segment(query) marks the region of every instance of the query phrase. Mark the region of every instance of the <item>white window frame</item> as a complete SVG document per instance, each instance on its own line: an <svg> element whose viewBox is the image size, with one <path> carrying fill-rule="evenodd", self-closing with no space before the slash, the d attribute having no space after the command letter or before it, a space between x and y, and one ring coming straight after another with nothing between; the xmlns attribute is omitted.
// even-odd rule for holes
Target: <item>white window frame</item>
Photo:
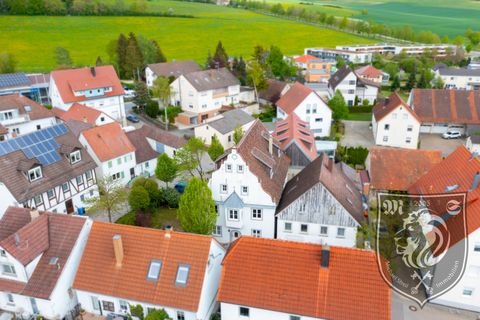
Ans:
<svg viewBox="0 0 480 320"><path fill-rule="evenodd" d="M249 188L247 187L249 186L241 186L241 194L244 195L248 195Z"/></svg>
<svg viewBox="0 0 480 320"><path fill-rule="evenodd" d="M244 173L244 166L242 165L237 165L237 172L240 173Z"/></svg>
<svg viewBox="0 0 480 320"><path fill-rule="evenodd" d="M240 209L232 208L230 209L228 209L228 220L237 221L239 221L239 215L240 217L239 210ZM235 217L236 215L236 219Z"/></svg>
<svg viewBox="0 0 480 320"><path fill-rule="evenodd" d="M16 277L17 276L16 271L14 266L10 264L2 264L2 269L1 271L3 275L12 276ZM8 269L10 270L5 270Z"/></svg>
<svg viewBox="0 0 480 320"><path fill-rule="evenodd" d="M64 182L66 183L63 183L61 187L63 192L63 193L70 192L70 186L68 182ZM67 188L64 187L67 186Z"/></svg>
<svg viewBox="0 0 480 320"><path fill-rule="evenodd" d="M128 306L128 302L125 300L120 299L119 302L120 310L126 312L130 311L129 310Z"/></svg>
<svg viewBox="0 0 480 320"><path fill-rule="evenodd" d="M151 260L149 266L149 268L147 274L147 280L156 281L158 280L162 267L162 261L158 260Z"/></svg>
<svg viewBox="0 0 480 320"><path fill-rule="evenodd" d="M213 234L216 236L222 236L222 226L220 225L215 225Z"/></svg>
<svg viewBox="0 0 480 320"><path fill-rule="evenodd" d="M261 235L262 233L260 229L252 229L251 231L251 235L254 237L261 238Z"/></svg>
<svg viewBox="0 0 480 320"><path fill-rule="evenodd" d="M28 171L28 177L31 183L42 178L43 176L42 172L42 168L39 166L36 167L29 170Z"/></svg>
<svg viewBox="0 0 480 320"><path fill-rule="evenodd" d="M81 161L81 154L80 150L73 151L75 152L70 153L70 163L73 164L77 163Z"/></svg>
<svg viewBox="0 0 480 320"><path fill-rule="evenodd" d="M43 203L44 203L42 194L34 196L33 200L35 204L36 207L43 205Z"/></svg>
<svg viewBox="0 0 480 320"><path fill-rule="evenodd" d="M345 238L346 230L344 227L338 227L337 230L337 238ZM343 235L340 235L340 232L338 231L343 230Z"/></svg>
<svg viewBox="0 0 480 320"><path fill-rule="evenodd" d="M50 199L54 199L55 197L55 191L52 187L52 189L47 190L47 197L50 201ZM51 191L51 195L49 194Z"/></svg>
<svg viewBox="0 0 480 320"><path fill-rule="evenodd" d="M227 192L228 194L228 185L226 184L220 184L220 193L226 194Z"/></svg>
<svg viewBox="0 0 480 320"><path fill-rule="evenodd" d="M320 236L328 236L328 226L320 226ZM322 232L322 228L325 228L326 231L324 232Z"/></svg>
<svg viewBox="0 0 480 320"><path fill-rule="evenodd" d="M304 234L308 234L308 224L303 223L301 224L300 225L300 233ZM306 226L306 230L304 232L302 229L303 226Z"/></svg>
<svg viewBox="0 0 480 320"><path fill-rule="evenodd" d="M190 269L190 265L184 264L180 264L178 267L175 280L175 284L178 285L182 286L186 286L188 282ZM179 279L179 277L182 273L186 273L185 280L181 279Z"/></svg>
<svg viewBox="0 0 480 320"><path fill-rule="evenodd" d="M263 220L263 209L259 208L252 208L252 220Z"/></svg>
<svg viewBox="0 0 480 320"><path fill-rule="evenodd" d="M232 172L232 165L230 164L226 164L225 167L225 171L228 172Z"/></svg>
<svg viewBox="0 0 480 320"><path fill-rule="evenodd" d="M292 232L292 223L290 222L285 222L284 225L284 232ZM288 228L287 229L287 224L290 227Z"/></svg>
<svg viewBox="0 0 480 320"><path fill-rule="evenodd" d="M462 297L472 297L474 293L475 289L470 287L464 287L462 291ZM470 294L466 294L466 292L470 292Z"/></svg>

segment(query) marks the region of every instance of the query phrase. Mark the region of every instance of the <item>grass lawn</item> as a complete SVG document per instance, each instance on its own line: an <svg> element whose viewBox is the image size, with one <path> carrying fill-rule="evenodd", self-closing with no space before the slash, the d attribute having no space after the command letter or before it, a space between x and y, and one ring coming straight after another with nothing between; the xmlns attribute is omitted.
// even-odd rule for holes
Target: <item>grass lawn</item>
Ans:
<svg viewBox="0 0 480 320"><path fill-rule="evenodd" d="M346 119L344 120L361 121L371 121L372 119L372 114L370 113L349 113Z"/></svg>
<svg viewBox="0 0 480 320"><path fill-rule="evenodd" d="M55 67L54 48L60 46L68 49L75 64L80 65L93 65L98 55L102 57L103 61L108 61L106 50L107 43L122 33L134 32L156 40L166 55L168 60L194 59L203 65L209 52L214 52L217 41L221 40L230 56L239 56L250 57L255 45L260 44L264 46L277 45L287 54L302 54L305 47L318 46L333 47L340 44L371 43L371 40L332 30L312 26L301 23L263 15L243 10L206 4L164 0L149 2L149 8L154 11L165 11L172 7L174 13L191 14L196 18L136 17L87 17L67 16L57 17L35 16L2 16L0 20L0 52L9 52L14 54L18 62L18 70L30 72L47 71Z"/></svg>
<svg viewBox="0 0 480 320"><path fill-rule="evenodd" d="M176 214L177 210L175 209L161 208L157 208L155 212L152 214L151 223L151 228L162 228L166 225L170 225L173 226L174 230L182 231L179 221L177 219ZM115 223L122 224L131 225L135 225L135 212L130 212L118 219Z"/></svg>

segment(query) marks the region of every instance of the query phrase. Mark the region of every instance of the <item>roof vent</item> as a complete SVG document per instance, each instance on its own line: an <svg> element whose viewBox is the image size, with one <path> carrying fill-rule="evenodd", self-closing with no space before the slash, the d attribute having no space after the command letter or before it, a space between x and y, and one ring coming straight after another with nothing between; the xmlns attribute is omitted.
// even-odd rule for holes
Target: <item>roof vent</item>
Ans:
<svg viewBox="0 0 480 320"><path fill-rule="evenodd" d="M25 112L29 113L29 112L33 111L32 110L31 106L28 105L24 106L24 108Z"/></svg>
<svg viewBox="0 0 480 320"><path fill-rule="evenodd" d="M322 246L321 255L321 267L326 268L330 267L329 266L330 251L330 247L328 245L324 245Z"/></svg>
<svg viewBox="0 0 480 320"><path fill-rule="evenodd" d="M452 185L446 186L445 191L446 192L450 192L455 190L460 186L457 184Z"/></svg>
<svg viewBox="0 0 480 320"><path fill-rule="evenodd" d="M15 243L17 247L19 246L21 241L20 238L19 234L17 233L15 233L14 240L15 238Z"/></svg>
<svg viewBox="0 0 480 320"><path fill-rule="evenodd" d="M49 262L49 265L56 265L58 262L59 258L57 257L52 257Z"/></svg>
<svg viewBox="0 0 480 320"><path fill-rule="evenodd" d="M96 71L95 67L91 67L90 70L91 73L94 78L96 75Z"/></svg>
<svg viewBox="0 0 480 320"><path fill-rule="evenodd" d="M477 189L480 183L480 173L478 170L474 176L471 187L470 187L469 191L473 191Z"/></svg>

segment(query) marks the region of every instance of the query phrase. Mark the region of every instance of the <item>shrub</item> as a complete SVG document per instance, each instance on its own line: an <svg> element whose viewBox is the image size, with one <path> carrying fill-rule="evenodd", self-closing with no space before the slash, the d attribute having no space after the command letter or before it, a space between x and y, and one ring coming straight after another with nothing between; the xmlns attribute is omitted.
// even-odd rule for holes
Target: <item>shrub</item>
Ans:
<svg viewBox="0 0 480 320"><path fill-rule="evenodd" d="M130 207L134 210L142 209L143 210L149 207L150 205L150 199L148 191L142 186L140 185L136 185L138 186L133 187L129 195L128 200Z"/></svg>
<svg viewBox="0 0 480 320"><path fill-rule="evenodd" d="M144 319L144 311L142 305L138 304L136 305L129 305L130 309L130 311L131 315L136 317L142 320Z"/></svg>
<svg viewBox="0 0 480 320"><path fill-rule="evenodd" d="M371 113L373 107L371 106L356 106L354 107L350 107L349 109L349 113Z"/></svg>
<svg viewBox="0 0 480 320"><path fill-rule="evenodd" d="M179 201L180 197L180 194L176 189L172 188L161 188L160 191L161 196L160 196L162 204L167 206L170 208L178 208Z"/></svg>
<svg viewBox="0 0 480 320"><path fill-rule="evenodd" d="M155 101L151 100L149 101L148 101L145 109L145 113L150 117L154 119L156 119L160 111L159 108L158 103Z"/></svg>

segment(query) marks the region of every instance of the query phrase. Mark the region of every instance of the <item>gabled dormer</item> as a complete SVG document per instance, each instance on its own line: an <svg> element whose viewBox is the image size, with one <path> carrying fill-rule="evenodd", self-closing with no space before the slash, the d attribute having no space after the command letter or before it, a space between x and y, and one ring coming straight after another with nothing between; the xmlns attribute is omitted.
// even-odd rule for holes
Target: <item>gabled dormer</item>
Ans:
<svg viewBox="0 0 480 320"><path fill-rule="evenodd" d="M59 151L60 153L66 157L69 161L71 165L73 165L81 161L81 150L78 146L62 145L61 144Z"/></svg>
<svg viewBox="0 0 480 320"><path fill-rule="evenodd" d="M43 176L42 165L34 159L23 159L19 161L18 160L17 169L18 170L22 172L23 172L26 177L29 181L29 182L33 182L43 178Z"/></svg>

